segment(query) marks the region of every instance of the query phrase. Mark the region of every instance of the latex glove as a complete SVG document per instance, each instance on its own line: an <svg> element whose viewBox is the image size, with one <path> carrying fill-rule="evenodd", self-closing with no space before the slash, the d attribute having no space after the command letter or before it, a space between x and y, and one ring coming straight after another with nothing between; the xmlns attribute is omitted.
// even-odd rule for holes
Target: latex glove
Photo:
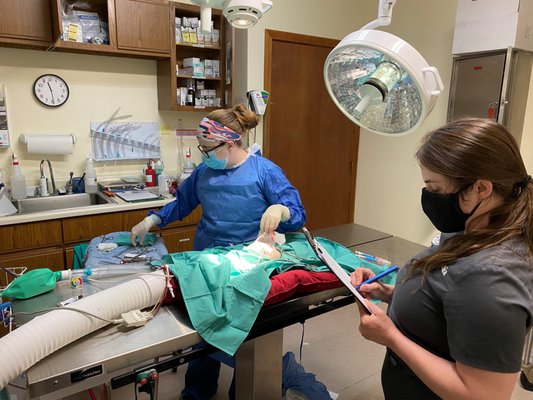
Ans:
<svg viewBox="0 0 533 400"><path fill-rule="evenodd" d="M274 231L278 228L280 222L286 222L290 217L290 210L286 206L279 204L276 204L269 206L263 214L260 223L260 232L270 233Z"/></svg>
<svg viewBox="0 0 533 400"><path fill-rule="evenodd" d="M144 238L151 228L156 224L152 216L149 216L134 226L131 231L130 236L130 241L133 247L138 245L136 244L142 245ZM139 237L139 240L137 244L136 238Z"/></svg>

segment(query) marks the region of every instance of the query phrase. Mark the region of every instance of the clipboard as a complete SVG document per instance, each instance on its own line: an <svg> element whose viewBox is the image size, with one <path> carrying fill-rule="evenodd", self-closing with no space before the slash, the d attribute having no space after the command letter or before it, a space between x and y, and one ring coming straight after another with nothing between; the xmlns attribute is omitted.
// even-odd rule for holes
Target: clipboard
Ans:
<svg viewBox="0 0 533 400"><path fill-rule="evenodd" d="M118 192L114 194L119 197L128 202L141 202L145 201L158 200L164 198L160 196L149 191L140 190L136 191L132 191Z"/></svg>
<svg viewBox="0 0 533 400"><path fill-rule="evenodd" d="M319 243L305 227L302 229L304 234L312 248L318 257L339 279L344 285L354 296L356 300L365 310L369 315L373 314L366 304L364 299L351 283L349 276L333 258Z"/></svg>

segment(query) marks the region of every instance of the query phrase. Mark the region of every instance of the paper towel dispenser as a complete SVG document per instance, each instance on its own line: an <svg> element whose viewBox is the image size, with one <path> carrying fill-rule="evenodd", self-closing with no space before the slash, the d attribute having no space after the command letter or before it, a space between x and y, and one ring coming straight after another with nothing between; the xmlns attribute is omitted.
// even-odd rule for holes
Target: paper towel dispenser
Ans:
<svg viewBox="0 0 533 400"><path fill-rule="evenodd" d="M27 152L31 154L58 155L72 154L74 149L74 145L77 141L77 138L71 134L21 134L19 137L19 141L27 146Z"/></svg>

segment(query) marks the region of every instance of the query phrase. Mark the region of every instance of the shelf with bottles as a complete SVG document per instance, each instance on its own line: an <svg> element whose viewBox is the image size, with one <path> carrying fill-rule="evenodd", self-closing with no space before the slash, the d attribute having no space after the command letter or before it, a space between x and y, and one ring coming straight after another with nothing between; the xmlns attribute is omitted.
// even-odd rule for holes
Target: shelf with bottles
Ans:
<svg viewBox="0 0 533 400"><path fill-rule="evenodd" d="M180 110L207 110L219 108L222 106L221 92L216 83L203 80L197 80L191 78L178 81L176 95L176 103Z"/></svg>
<svg viewBox="0 0 533 400"><path fill-rule="evenodd" d="M191 79L200 80L217 81L221 81L221 78L217 78L201 76L180 75L179 75L176 75L176 78L181 79Z"/></svg>
<svg viewBox="0 0 533 400"><path fill-rule="evenodd" d="M220 49L221 37L222 15L220 10L212 10L212 18L210 31L205 31L201 29L201 24L199 10L197 7L190 8L183 4L177 4L175 8L175 18L174 22L175 42L178 47L190 47L210 49Z"/></svg>
<svg viewBox="0 0 533 400"><path fill-rule="evenodd" d="M176 47L178 52L182 49L189 49L211 51L215 50L216 51L220 51L222 47L216 46L207 46L199 44L194 44L176 43Z"/></svg>
<svg viewBox="0 0 533 400"><path fill-rule="evenodd" d="M201 24L200 17L200 8L194 5L175 2L170 3L171 22L176 38L174 47L172 45L170 60L158 60L157 65L158 87L158 106L161 111L207 111L225 106L225 92L226 50L225 41L227 24L220 9L212 9L212 29L211 36L207 41L198 28ZM188 80L205 82L205 90L214 90L217 98L222 99L218 102L221 106L207 104L195 105L184 105L180 98L180 89L187 86Z"/></svg>

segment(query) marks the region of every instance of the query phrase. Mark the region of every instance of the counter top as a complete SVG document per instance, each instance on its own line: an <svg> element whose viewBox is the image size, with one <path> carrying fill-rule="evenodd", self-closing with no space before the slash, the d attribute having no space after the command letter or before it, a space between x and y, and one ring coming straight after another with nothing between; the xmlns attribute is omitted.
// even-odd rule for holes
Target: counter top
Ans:
<svg viewBox="0 0 533 400"><path fill-rule="evenodd" d="M175 199L170 195L166 195L167 198L163 200L155 200L129 203L116 196L112 197L113 203L98 205L94 205L83 207L77 207L31 213L21 214L16 214L0 217L0 226L12 225L25 223L42 221L75 217L86 215L93 215L150 208L157 208L165 205Z"/></svg>

